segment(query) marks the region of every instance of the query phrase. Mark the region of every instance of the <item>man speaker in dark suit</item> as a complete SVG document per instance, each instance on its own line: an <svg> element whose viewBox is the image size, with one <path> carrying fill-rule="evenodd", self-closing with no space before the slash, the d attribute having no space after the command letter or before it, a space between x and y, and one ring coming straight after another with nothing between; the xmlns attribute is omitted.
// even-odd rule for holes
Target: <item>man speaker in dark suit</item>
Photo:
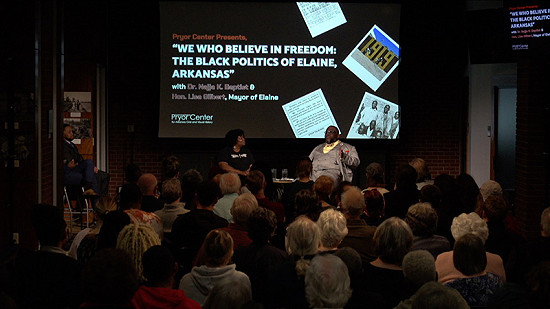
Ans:
<svg viewBox="0 0 550 309"><path fill-rule="evenodd" d="M85 190L84 195L97 195L98 191L98 186L95 174L98 170L91 159L84 160L82 156L79 152L76 146L72 141L74 139L74 135L72 126L68 124L64 124L63 129L64 138L63 147L63 160L64 168L63 185L79 186L83 185Z"/></svg>

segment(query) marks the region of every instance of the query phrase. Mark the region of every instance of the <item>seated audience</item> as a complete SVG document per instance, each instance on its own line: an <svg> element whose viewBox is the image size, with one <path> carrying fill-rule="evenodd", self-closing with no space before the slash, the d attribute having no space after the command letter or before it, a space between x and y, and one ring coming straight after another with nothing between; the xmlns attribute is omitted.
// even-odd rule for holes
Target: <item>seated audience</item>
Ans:
<svg viewBox="0 0 550 309"><path fill-rule="evenodd" d="M177 269L177 265L174 258L169 249L157 245L149 248L143 255L142 259L143 275L147 280L145 284L139 287L132 300L132 304L137 308L177 308L186 309L201 308L197 302L187 297L184 291L174 288L175 283L174 278Z"/></svg>
<svg viewBox="0 0 550 309"><path fill-rule="evenodd" d="M381 164L377 162L371 162L366 168L366 175L367 187L364 191L376 189L382 195L389 192L385 187L385 180L384 170Z"/></svg>
<svg viewBox="0 0 550 309"><path fill-rule="evenodd" d="M333 255L318 255L312 259L310 267L307 269L305 277L305 294L310 308L342 308L346 305L352 294L350 286L350 279L347 268L343 261L338 257Z"/></svg>
<svg viewBox="0 0 550 309"><path fill-rule="evenodd" d="M331 205L335 205L338 209L341 205L341 202L342 194L352 187L354 187L353 186L352 182L348 181L341 181L335 188L331 197Z"/></svg>
<svg viewBox="0 0 550 309"><path fill-rule="evenodd" d="M437 211L439 219L439 227L435 234L444 236L448 239L452 246L455 240L450 230L453 218L461 214L461 203L459 194L460 194L459 188L456 183L456 179L448 174L439 174L434 181L434 185L441 191L441 200L438 207L431 205Z"/></svg>
<svg viewBox="0 0 550 309"><path fill-rule="evenodd" d="M408 211L405 220L412 230L414 237L413 246L411 250L418 250L422 249L427 250L436 258L439 254L450 250L450 243L445 237L434 234L437 228L438 221L438 217L436 212L429 203L418 203L411 206Z"/></svg>
<svg viewBox="0 0 550 309"><path fill-rule="evenodd" d="M191 268L192 262L200 248L207 234L214 229L226 227L229 222L213 213L213 208L220 195L220 190L218 185L211 181L207 181L200 184L197 190L197 200L196 209L177 217L173 224L171 236L174 244L177 248L181 248L176 255L182 273L188 272Z"/></svg>
<svg viewBox="0 0 550 309"><path fill-rule="evenodd" d="M108 248L98 252L86 265L82 273L82 281L81 289L84 296L84 302L79 307L83 309L126 308L135 308L130 302L138 288L138 280L136 271L131 258L128 253L123 250L112 248ZM70 294L66 294L62 297L65 297Z"/></svg>
<svg viewBox="0 0 550 309"><path fill-rule="evenodd" d="M164 184L164 182L168 180L173 178L178 179L180 178L180 171L181 165L177 156L171 155L163 159L162 164L161 176L162 182L160 186L159 187L161 190L161 195L162 193L162 188Z"/></svg>
<svg viewBox="0 0 550 309"><path fill-rule="evenodd" d="M158 236L150 226L142 224L130 224L125 227L122 230L119 234L117 242L117 249L121 249L127 252L132 260L135 266L138 278L141 283L147 281L143 274L142 261L142 257L145 251L151 247L156 245L160 245L161 242Z"/></svg>
<svg viewBox="0 0 550 309"><path fill-rule="evenodd" d="M142 174L142 172L139 166L133 163L129 163L124 169L124 171L125 179L126 183L132 183L137 185L138 180Z"/></svg>
<svg viewBox="0 0 550 309"><path fill-rule="evenodd" d="M388 306L394 307L402 300L411 296L406 293L402 268L402 261L404 256L409 252L413 242L413 235L411 230L404 220L393 217L386 220L378 226L374 235L375 249L378 256L376 260L366 264L364 271L364 286L367 291L378 293L383 296Z"/></svg>
<svg viewBox="0 0 550 309"><path fill-rule="evenodd" d="M163 225L161 220L156 214L148 212L141 210L142 195L140 190L138 186L134 184L125 184L122 188L120 194L119 209L123 210L131 219L132 223L139 224L145 224L151 226L161 239L163 238Z"/></svg>
<svg viewBox="0 0 550 309"><path fill-rule="evenodd" d="M489 235L485 243L485 247L487 251L497 254L502 258L504 263L506 263L512 249L524 242L522 237L515 233L507 229L505 221L508 212L508 208L506 202L502 196L489 196L484 202L481 209L481 216L487 223Z"/></svg>
<svg viewBox="0 0 550 309"><path fill-rule="evenodd" d="M334 253L344 238L348 233L348 229L346 225L346 220L343 214L339 211L332 209L328 209L321 213L317 222L321 232L321 245L319 248L319 252L330 253Z"/></svg>
<svg viewBox="0 0 550 309"><path fill-rule="evenodd" d="M420 190L426 185L429 184L430 175L427 164L426 163L424 159L420 158L414 158L408 163L416 170L417 176L416 181L417 189Z"/></svg>
<svg viewBox="0 0 550 309"><path fill-rule="evenodd" d="M233 222L226 227L221 229L228 232L232 236L234 243L234 251L240 248L251 244L252 240L249 236L248 227L248 223L251 213L259 207L257 200L251 193L244 193L235 199L231 207L230 212Z"/></svg>
<svg viewBox="0 0 550 309"><path fill-rule="evenodd" d="M479 187L472 176L468 174L462 173L456 177L456 182L459 190L459 194L461 202L461 213L469 213L475 211L478 197L480 191Z"/></svg>
<svg viewBox="0 0 550 309"><path fill-rule="evenodd" d="M362 191L364 198L366 207L364 212L361 217L368 225L373 226L377 226L381 224L384 220L385 216L385 203L384 196L377 190L370 190L366 189Z"/></svg>
<svg viewBox="0 0 550 309"><path fill-rule="evenodd" d="M157 178L153 174L147 173L146 174L142 174L138 180L137 184L139 187L142 194L141 209L146 212L152 213L163 208L164 203L159 197L160 195Z"/></svg>
<svg viewBox="0 0 550 309"><path fill-rule="evenodd" d="M313 190L309 189L304 189L299 191L296 195L294 200L294 204L296 208L296 215L298 216L305 215L313 221L317 221L319 215L322 210L316 195ZM289 225L292 222L288 222Z"/></svg>
<svg viewBox="0 0 550 309"><path fill-rule="evenodd" d="M97 202L93 208L94 221L95 223L93 226L85 228L78 233L73 240L70 248L68 254L71 258L77 259L77 254L79 247L82 242L86 243L91 239L91 243L88 245L92 245L95 247L96 238L103 224L103 220L108 213L117 209L117 205L114 199L110 197L100 197ZM86 263L89 258L89 256L85 261L81 261Z"/></svg>
<svg viewBox="0 0 550 309"><path fill-rule="evenodd" d="M276 214L278 223L280 225L284 224L285 218L284 207L282 204L269 200L266 196L264 192L266 185L264 174L260 171L256 170L251 170L246 179L246 186L250 191L256 198L258 202L259 206L264 207L271 210Z"/></svg>
<svg viewBox="0 0 550 309"><path fill-rule="evenodd" d="M83 248L83 243L79 248L77 254L80 261L85 256L93 256L95 252L105 248L115 248L117 243L118 236L121 230L127 225L131 223L131 219L124 211L120 210L116 210L111 212L106 215L101 229L97 237L97 243L91 254L87 254L87 250Z"/></svg>
<svg viewBox="0 0 550 309"><path fill-rule="evenodd" d="M428 282L421 287L411 298L412 303L410 307L404 307L402 308L425 309L469 309L470 307L464 298L460 294L459 292L452 288L447 287L437 282Z"/></svg>
<svg viewBox="0 0 550 309"><path fill-rule="evenodd" d="M264 304L269 308L279 308L283 307L300 308L304 308L308 306L305 294L304 277L311 260L317 253L320 245L320 230L317 224L304 216L300 216L288 226L286 237L286 250L289 255L289 259L278 265L272 267L268 276L268 285L269 297Z"/></svg>
<svg viewBox="0 0 550 309"><path fill-rule="evenodd" d="M195 209L196 205L195 196L196 198L197 191L199 184L203 182L203 178L199 171L195 169L190 169L183 173L181 180L182 188L182 199L181 201L185 203L187 209L191 210Z"/></svg>
<svg viewBox="0 0 550 309"><path fill-rule="evenodd" d="M415 169L410 164L404 164L398 168L396 176L396 181L394 190L384 194L385 206L385 214L386 218L394 217L404 218L409 207L418 202L419 192L416 185L417 174Z"/></svg>
<svg viewBox="0 0 550 309"><path fill-rule="evenodd" d="M155 215L157 215L161 220L163 224L163 231L165 235L170 234L172 229L172 226L177 217L186 213L190 211L184 208L185 204L181 200L182 195L181 184L179 180L175 178L171 178L163 182L162 187L162 192L163 199L165 203L163 208L159 210L155 211Z"/></svg>
<svg viewBox="0 0 550 309"><path fill-rule="evenodd" d="M51 205L39 204L31 207L30 219L39 243L39 251L31 252L25 252L21 251L15 261L11 280L14 289L10 293L19 308L77 308L82 301L82 297L79 289L81 266L76 260L68 256L62 248L67 240L66 224L63 217L62 209Z"/></svg>
<svg viewBox="0 0 550 309"><path fill-rule="evenodd" d="M512 250L506 266L506 273L509 281L520 283L524 283L526 280L526 275L530 272L533 267L543 261L550 261L550 207L543 210L540 217L540 227L541 231L539 237L526 243L520 245Z"/></svg>
<svg viewBox="0 0 550 309"><path fill-rule="evenodd" d="M334 182L332 178L326 175L322 175L317 178L313 186L313 190L315 193L323 210L330 208L335 208L335 205L331 205L331 195L334 189Z"/></svg>
<svg viewBox="0 0 550 309"><path fill-rule="evenodd" d="M251 286L247 275L235 269L235 264L230 264L233 253L233 241L231 237L227 232L220 230L212 230L206 236L204 240L204 256L206 263L205 265L192 268L191 272L183 276L179 284L179 289L183 290L188 297L196 301L202 306L207 296L216 284L223 279L231 277L245 285Z"/></svg>
<svg viewBox="0 0 550 309"><path fill-rule="evenodd" d="M252 299L252 293L250 284L246 281L233 277L228 277L217 282L208 295L203 306L204 309L223 309L246 308L255 308Z"/></svg>
<svg viewBox="0 0 550 309"><path fill-rule="evenodd" d="M312 163L309 157L304 157L298 161L296 168L296 175L297 179L293 182L284 186L284 190L281 201L285 207L285 214L288 222L292 222L296 216L296 207L294 203L296 194L300 191L304 189L312 189L314 183L311 179L312 167Z"/></svg>
<svg viewBox="0 0 550 309"><path fill-rule="evenodd" d="M471 233L479 237L484 243L488 236L488 230L486 222L473 212L468 214L462 214L454 219L451 227L452 235L456 240L466 234ZM446 283L457 279L465 277L460 271L456 269L453 263L453 251L448 251L437 256L436 261L436 269L438 273L438 281L442 283ZM502 280L506 281L506 276L502 260L498 255L492 253L486 252L486 256L487 262L485 271L496 275L502 278Z"/></svg>
<svg viewBox="0 0 550 309"><path fill-rule="evenodd" d="M407 253L403 259L403 263L402 265L404 278L405 278L408 293L413 294L417 292L419 288L428 282L432 282L437 280L437 274L435 268L435 261L431 253L425 250L414 250ZM411 307L412 303L412 297L400 302L395 308L402 309Z"/></svg>
<svg viewBox="0 0 550 309"><path fill-rule="evenodd" d="M360 254L363 264L368 263L376 259L373 236L377 227L368 225L361 217L364 212L366 207L363 193L356 187L352 187L342 195L341 210L346 219L346 225L349 233L343 239L339 246L341 248L346 247L350 247L356 250Z"/></svg>
<svg viewBox="0 0 550 309"><path fill-rule="evenodd" d="M250 215L248 222L248 234L252 240L253 244L236 249L233 258L237 268L249 276L252 287L253 296L256 301L263 303L270 292L266 286L267 284L266 279L271 267L284 262L288 257L285 252L275 247L270 243L276 229L277 223L275 214L271 210L260 207L254 210Z"/></svg>
<svg viewBox="0 0 550 309"><path fill-rule="evenodd" d="M234 222L230 211L234 200L238 197L240 193L241 183L239 176L235 173L226 173L221 175L219 184L221 192L223 196L218 200L214 207L214 213L219 216L225 219L230 223Z"/></svg>
<svg viewBox="0 0 550 309"><path fill-rule="evenodd" d="M468 233L458 238L454 246L453 253L453 260L454 266L464 277L448 282L444 284L455 289L463 296L470 306L475 307L486 306L489 300L498 288L502 286L504 282L499 276L486 272L487 261L487 257L482 239L472 233Z"/></svg>

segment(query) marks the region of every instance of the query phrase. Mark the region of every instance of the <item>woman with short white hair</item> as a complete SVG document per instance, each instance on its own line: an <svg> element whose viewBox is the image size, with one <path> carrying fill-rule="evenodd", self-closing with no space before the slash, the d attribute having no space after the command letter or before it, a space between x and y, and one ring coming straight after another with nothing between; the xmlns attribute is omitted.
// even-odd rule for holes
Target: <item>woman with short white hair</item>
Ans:
<svg viewBox="0 0 550 309"><path fill-rule="evenodd" d="M344 238L348 233L348 229L346 224L346 220L343 214L339 211L332 209L327 209L320 214L317 224L321 231L321 246L318 251L327 252L334 252L338 249L338 245L341 243Z"/></svg>
<svg viewBox="0 0 550 309"><path fill-rule="evenodd" d="M487 224L477 213L472 212L468 214L464 213L454 218L452 223L451 230L454 239L457 240L464 235L471 233L480 238L484 244L487 239L489 234ZM453 251L448 251L437 256L436 263L436 268L438 275L438 281L442 283L447 283L451 281L467 277L458 270L457 270L453 262ZM485 271L501 277L503 281L507 281L502 258L495 254L486 252L487 260Z"/></svg>

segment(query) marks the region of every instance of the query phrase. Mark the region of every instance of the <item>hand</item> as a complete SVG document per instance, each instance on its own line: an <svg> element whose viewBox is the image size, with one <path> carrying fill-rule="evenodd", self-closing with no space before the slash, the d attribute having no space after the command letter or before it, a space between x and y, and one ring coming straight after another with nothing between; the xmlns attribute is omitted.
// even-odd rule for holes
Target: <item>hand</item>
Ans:
<svg viewBox="0 0 550 309"><path fill-rule="evenodd" d="M244 176L248 176L250 172L249 170L244 170L246 171L241 171L240 174Z"/></svg>
<svg viewBox="0 0 550 309"><path fill-rule="evenodd" d="M74 159L73 159L67 163L67 165L70 169L74 169L78 164L79 163L75 163Z"/></svg>

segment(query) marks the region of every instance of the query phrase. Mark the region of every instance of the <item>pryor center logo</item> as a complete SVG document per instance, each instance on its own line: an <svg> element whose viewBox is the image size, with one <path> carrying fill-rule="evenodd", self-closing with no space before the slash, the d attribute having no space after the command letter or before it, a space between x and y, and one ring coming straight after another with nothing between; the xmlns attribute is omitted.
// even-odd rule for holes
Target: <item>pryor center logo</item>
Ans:
<svg viewBox="0 0 550 309"><path fill-rule="evenodd" d="M203 114L187 113L185 114L171 114L171 123L180 124L212 124L214 115Z"/></svg>

